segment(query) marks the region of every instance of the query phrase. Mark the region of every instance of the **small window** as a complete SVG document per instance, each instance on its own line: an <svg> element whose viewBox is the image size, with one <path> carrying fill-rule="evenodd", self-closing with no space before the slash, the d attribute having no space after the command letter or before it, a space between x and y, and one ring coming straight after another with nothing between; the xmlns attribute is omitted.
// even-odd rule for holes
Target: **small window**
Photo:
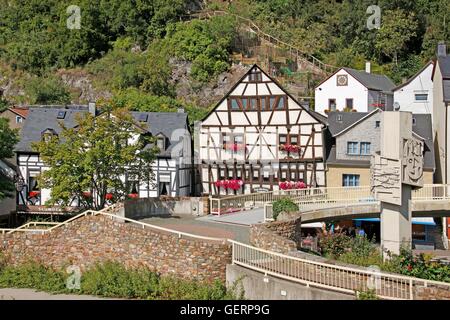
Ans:
<svg viewBox="0 0 450 320"><path fill-rule="evenodd" d="M244 139L243 135L234 135L234 143L238 144L242 144Z"/></svg>
<svg viewBox="0 0 450 320"><path fill-rule="evenodd" d="M157 146L160 150L161 152L165 150L165 138L163 137L158 137L157 140Z"/></svg>
<svg viewBox="0 0 450 320"><path fill-rule="evenodd" d="M275 108L275 104L276 98L274 97L270 97L270 102L269 100L270 106L270 110L273 110Z"/></svg>
<svg viewBox="0 0 450 320"><path fill-rule="evenodd" d="M250 110L257 110L257 99L255 98L251 98L249 99L250 101Z"/></svg>
<svg viewBox="0 0 450 320"><path fill-rule="evenodd" d="M358 154L358 142L347 142L347 154L354 155Z"/></svg>
<svg viewBox="0 0 450 320"><path fill-rule="evenodd" d="M421 102L425 102L428 101L428 94L415 94L415 101Z"/></svg>
<svg viewBox="0 0 450 320"><path fill-rule="evenodd" d="M329 106L328 104L329 111L336 111L336 100L334 99L329 99Z"/></svg>
<svg viewBox="0 0 450 320"><path fill-rule="evenodd" d="M353 99L346 99L346 108L349 109L353 109Z"/></svg>
<svg viewBox="0 0 450 320"><path fill-rule="evenodd" d="M64 119L66 114L66 111L59 111L57 115L57 119Z"/></svg>
<svg viewBox="0 0 450 320"><path fill-rule="evenodd" d="M16 123L22 123L23 122L23 118L19 116L16 116Z"/></svg>
<svg viewBox="0 0 450 320"><path fill-rule="evenodd" d="M249 81L252 82L261 82L262 80L262 73L260 72L253 72L255 73L250 73L249 76Z"/></svg>
<svg viewBox="0 0 450 320"><path fill-rule="evenodd" d="M285 97L283 96L279 98L278 102L277 109L280 110L284 109L285 103Z"/></svg>
<svg viewBox="0 0 450 320"><path fill-rule="evenodd" d="M417 121L416 122L416 118L412 118L412 125L415 126Z"/></svg>
<svg viewBox="0 0 450 320"><path fill-rule="evenodd" d="M148 114L140 114L139 117L139 122L147 122L148 120Z"/></svg>
<svg viewBox="0 0 450 320"><path fill-rule="evenodd" d="M239 107L238 100L236 98L232 98L231 101L231 109L233 110L237 110L241 109Z"/></svg>
<svg viewBox="0 0 450 320"><path fill-rule="evenodd" d="M255 168L253 171L253 178L259 178L259 168Z"/></svg>
<svg viewBox="0 0 450 320"><path fill-rule="evenodd" d="M219 174L219 178L222 179L220 180L225 179L225 170L224 169L220 169Z"/></svg>
<svg viewBox="0 0 450 320"><path fill-rule="evenodd" d="M241 101L243 110L246 110L248 105L248 101L247 98L242 98Z"/></svg>
<svg viewBox="0 0 450 320"><path fill-rule="evenodd" d="M224 150L227 149L227 145L232 142L231 141L232 136L231 134L223 133L222 136L222 147Z"/></svg>
<svg viewBox="0 0 450 320"><path fill-rule="evenodd" d="M354 187L359 186L360 175L348 174L344 174L343 177L342 185L345 187Z"/></svg>
<svg viewBox="0 0 450 320"><path fill-rule="evenodd" d="M375 128L380 128L380 121L375 121Z"/></svg>
<svg viewBox="0 0 450 320"><path fill-rule="evenodd" d="M266 110L266 99L267 98L263 97L260 99L260 103L261 111Z"/></svg>
<svg viewBox="0 0 450 320"><path fill-rule="evenodd" d="M285 134L280 134L279 137L279 143L282 144L286 144L287 142L287 135Z"/></svg>
<svg viewBox="0 0 450 320"><path fill-rule="evenodd" d="M337 114L337 120L338 122L342 122L343 120L343 116L339 114L338 116Z"/></svg>
<svg viewBox="0 0 450 320"><path fill-rule="evenodd" d="M293 145L298 145L298 136L296 135L291 135L290 138L290 144Z"/></svg>
<svg viewBox="0 0 450 320"><path fill-rule="evenodd" d="M361 147L360 149L361 155L370 155L371 143L367 142L361 142Z"/></svg>

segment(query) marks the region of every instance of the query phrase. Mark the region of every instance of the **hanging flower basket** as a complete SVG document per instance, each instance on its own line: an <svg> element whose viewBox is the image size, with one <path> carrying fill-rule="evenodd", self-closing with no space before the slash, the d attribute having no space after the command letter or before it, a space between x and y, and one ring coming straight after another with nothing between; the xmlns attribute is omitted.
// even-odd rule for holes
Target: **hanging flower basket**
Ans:
<svg viewBox="0 0 450 320"><path fill-rule="evenodd" d="M239 190L242 186L244 184L242 180L240 179L232 179L230 180L219 180L215 182L215 186L219 188L235 190Z"/></svg>
<svg viewBox="0 0 450 320"><path fill-rule="evenodd" d="M40 195L40 191L30 191L29 194L29 198L33 198L38 196Z"/></svg>
<svg viewBox="0 0 450 320"><path fill-rule="evenodd" d="M302 181L295 182L288 181L279 183L280 190L285 190L300 189L304 189L307 187L305 183Z"/></svg>
<svg viewBox="0 0 450 320"><path fill-rule="evenodd" d="M280 145L280 150L283 151L291 153L298 153L300 151L300 147L296 145L287 144L284 144Z"/></svg>
<svg viewBox="0 0 450 320"><path fill-rule="evenodd" d="M112 193L108 193L105 195L105 199L108 200L112 200L114 196L113 195Z"/></svg>
<svg viewBox="0 0 450 320"><path fill-rule="evenodd" d="M225 145L225 150L227 150L235 152L246 150L245 149L246 146L244 144L232 143L228 143L226 144Z"/></svg>

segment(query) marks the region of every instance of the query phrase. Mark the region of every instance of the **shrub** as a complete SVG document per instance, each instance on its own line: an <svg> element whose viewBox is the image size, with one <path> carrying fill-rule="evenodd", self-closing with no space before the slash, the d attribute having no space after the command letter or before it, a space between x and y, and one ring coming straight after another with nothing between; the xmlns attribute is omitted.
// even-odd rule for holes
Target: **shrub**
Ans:
<svg viewBox="0 0 450 320"><path fill-rule="evenodd" d="M357 291L356 294L358 300L379 300L378 296L376 294L375 290L371 289L370 289L366 291Z"/></svg>
<svg viewBox="0 0 450 320"><path fill-rule="evenodd" d="M323 255L327 256L331 258L338 259L339 257L350 249L352 239L344 234L340 233L336 233L330 234L320 236L319 241L319 247Z"/></svg>
<svg viewBox="0 0 450 320"><path fill-rule="evenodd" d="M51 76L46 78L34 78L27 82L25 89L30 100L30 104L65 104L70 103L71 97L67 87L63 84L61 80L55 77Z"/></svg>
<svg viewBox="0 0 450 320"><path fill-rule="evenodd" d="M299 210L299 209L298 205L289 198L283 198L273 202L273 216L274 220L277 220L278 215L283 212L294 212Z"/></svg>

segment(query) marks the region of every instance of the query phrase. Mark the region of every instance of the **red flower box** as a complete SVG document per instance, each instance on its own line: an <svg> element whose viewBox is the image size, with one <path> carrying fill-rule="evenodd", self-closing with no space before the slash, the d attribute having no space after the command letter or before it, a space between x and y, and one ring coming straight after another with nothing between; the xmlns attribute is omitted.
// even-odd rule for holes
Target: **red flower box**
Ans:
<svg viewBox="0 0 450 320"><path fill-rule="evenodd" d="M300 189L304 189L307 187L305 183L303 181L293 182L287 181L285 182L281 182L279 185L280 189L283 190Z"/></svg>
<svg viewBox="0 0 450 320"><path fill-rule="evenodd" d="M128 194L128 197L134 199L139 198L139 195L136 193L132 193L134 194Z"/></svg>
<svg viewBox="0 0 450 320"><path fill-rule="evenodd" d="M105 195L105 199L108 200L112 200L113 198L113 194L112 193L108 193Z"/></svg>
<svg viewBox="0 0 450 320"><path fill-rule="evenodd" d="M239 190L243 184L243 181L240 179L233 179L231 180L219 180L215 182L215 186L219 188L230 189L235 190Z"/></svg>
<svg viewBox="0 0 450 320"><path fill-rule="evenodd" d="M292 153L298 153L300 150L299 146L295 145L287 144L283 144L285 145L280 145L280 150Z"/></svg>
<svg viewBox="0 0 450 320"><path fill-rule="evenodd" d="M33 198L38 196L40 195L40 191L30 191L29 194L29 198Z"/></svg>
<svg viewBox="0 0 450 320"><path fill-rule="evenodd" d="M233 152L241 151L245 149L245 145L243 144L231 143L227 143L229 144L225 144L225 150L226 150L235 151Z"/></svg>

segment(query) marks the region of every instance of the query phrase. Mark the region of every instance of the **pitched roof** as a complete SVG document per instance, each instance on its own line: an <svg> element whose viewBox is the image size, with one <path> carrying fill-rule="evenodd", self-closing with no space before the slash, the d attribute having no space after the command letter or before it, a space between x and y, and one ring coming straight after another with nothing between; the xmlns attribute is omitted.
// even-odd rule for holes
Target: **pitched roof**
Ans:
<svg viewBox="0 0 450 320"><path fill-rule="evenodd" d="M62 131L59 122L63 122L66 127L72 128L76 126L76 115L89 112L87 106L68 106L64 108L48 107L34 107L30 108L28 118L23 127L20 141L14 149L18 152L32 152L31 143L40 141L42 132L48 129L54 130L58 135ZM178 142L176 138L181 135L173 136L173 132L177 129L188 129L187 113L165 112L131 112L132 117L138 122L138 126L143 129L154 135L161 132L168 138L170 143ZM58 112L65 111L64 119L58 119ZM139 122L140 116L147 115L147 122ZM166 154L170 147L160 155L170 155L170 153Z"/></svg>
<svg viewBox="0 0 450 320"><path fill-rule="evenodd" d="M374 90L390 92L396 87L393 81L385 75L380 75L357 70L349 68L343 68L343 69L369 89Z"/></svg>
<svg viewBox="0 0 450 320"><path fill-rule="evenodd" d="M424 139L425 148L424 161L424 168L430 170L435 170L435 155L434 151L432 127L431 114L413 114L413 116L416 120L412 128L415 135ZM328 127L330 132L334 137L340 133L349 130L357 124L370 117L375 111L370 113L350 112L331 112L328 117L329 121L329 125ZM352 160L336 159L336 150L334 144L330 149L327 159L327 162L333 164L337 164L360 167L366 167L370 165L370 161L358 160ZM343 115L342 122L337 121L337 115Z"/></svg>
<svg viewBox="0 0 450 320"><path fill-rule="evenodd" d="M24 118L27 118L28 113L29 109L26 107L11 107L7 109L14 113Z"/></svg>
<svg viewBox="0 0 450 320"><path fill-rule="evenodd" d="M201 121L206 120L216 109L236 88L245 78L247 76L251 73L254 68L258 68L262 73L279 87L287 96L298 104L303 110L309 114L315 119L321 123L325 124L323 121L323 117L318 116L318 113L314 112L304 105L297 101L290 93L285 90L277 80L273 78L264 71L261 67L254 63L248 70L231 88L209 112L205 115Z"/></svg>
<svg viewBox="0 0 450 320"><path fill-rule="evenodd" d="M418 72L411 77L405 82L394 88L393 91L396 91L407 85L413 81L415 79L424 71L428 68L430 64L433 64L434 66L434 61L429 61L426 65L421 68Z"/></svg>
<svg viewBox="0 0 450 320"><path fill-rule="evenodd" d="M450 79L450 56L447 56L443 57L439 57L437 58L438 64L439 66L444 79Z"/></svg>

